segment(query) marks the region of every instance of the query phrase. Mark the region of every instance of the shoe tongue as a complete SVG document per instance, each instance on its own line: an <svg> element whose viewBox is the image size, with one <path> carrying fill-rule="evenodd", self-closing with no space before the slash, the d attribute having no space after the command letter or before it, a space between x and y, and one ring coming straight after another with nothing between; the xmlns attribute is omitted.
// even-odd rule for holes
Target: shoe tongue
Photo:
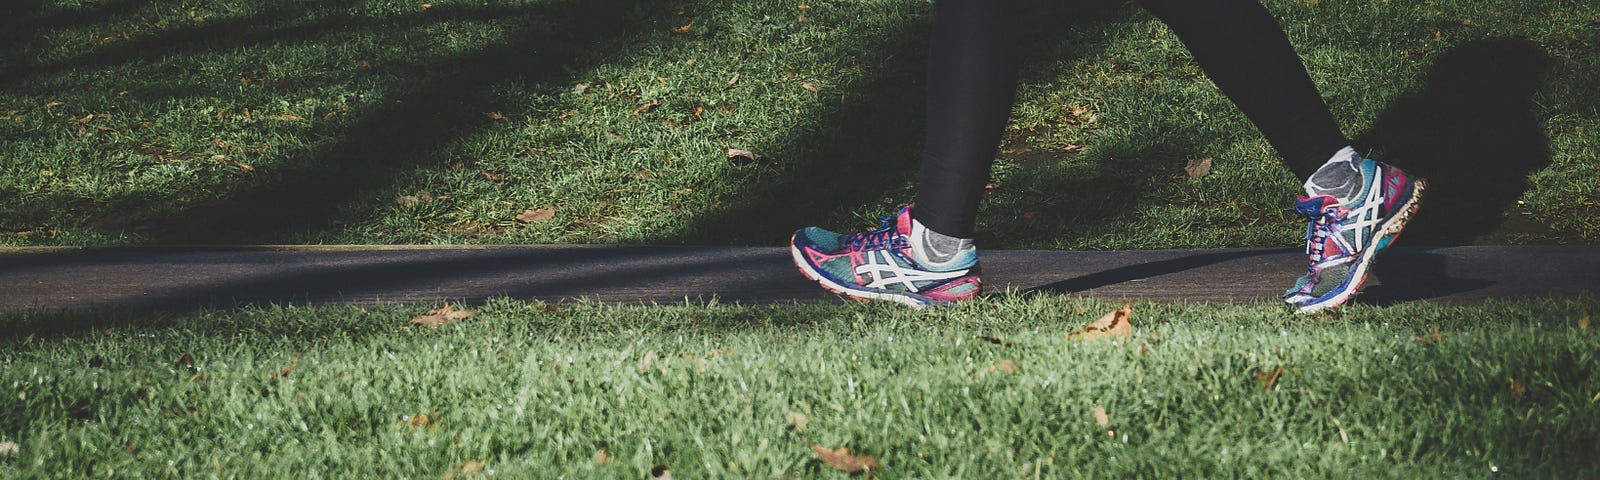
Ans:
<svg viewBox="0 0 1600 480"><path fill-rule="evenodd" d="M911 214L912 205L907 205L898 212L895 218L896 229L900 234L909 236L913 230L913 220Z"/></svg>
<svg viewBox="0 0 1600 480"><path fill-rule="evenodd" d="M1296 211L1304 216L1311 217L1316 217L1321 215L1324 210L1330 206L1335 206L1339 204L1338 199L1332 196L1326 195L1318 195L1320 196L1310 197L1303 196L1299 197L1296 207Z"/></svg>

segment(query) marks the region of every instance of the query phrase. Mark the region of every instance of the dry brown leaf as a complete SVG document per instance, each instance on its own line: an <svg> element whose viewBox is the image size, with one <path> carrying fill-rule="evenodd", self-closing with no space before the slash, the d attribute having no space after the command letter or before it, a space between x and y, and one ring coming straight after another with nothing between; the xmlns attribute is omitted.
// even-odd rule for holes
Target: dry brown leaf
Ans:
<svg viewBox="0 0 1600 480"><path fill-rule="evenodd" d="M655 363L658 357L654 351L648 351L639 358L638 365L638 371L643 372L651 368Z"/></svg>
<svg viewBox="0 0 1600 480"><path fill-rule="evenodd" d="M1522 382L1514 378L1510 380L1509 388L1513 399L1515 400L1523 397L1526 391L1526 385Z"/></svg>
<svg viewBox="0 0 1600 480"><path fill-rule="evenodd" d="M639 107L634 111L634 115L641 115L649 112L655 109L660 106L660 102L657 100L653 100Z"/></svg>
<svg viewBox="0 0 1600 480"><path fill-rule="evenodd" d="M738 82L740 78L740 74L736 73L727 81L725 87L732 87Z"/></svg>
<svg viewBox="0 0 1600 480"><path fill-rule="evenodd" d="M487 118L494 121L503 121L508 119L508 117L498 111L492 111L490 112L483 112L482 114Z"/></svg>
<svg viewBox="0 0 1600 480"><path fill-rule="evenodd" d="M533 223L551 220L555 214L555 209L552 207L545 207L537 209L527 209L515 217L516 221L522 223Z"/></svg>
<svg viewBox="0 0 1600 480"><path fill-rule="evenodd" d="M594 459L595 463L600 464L607 464L612 462L613 458L609 455L605 449L600 449L596 454Z"/></svg>
<svg viewBox="0 0 1600 480"><path fill-rule="evenodd" d="M680 34L690 32L694 24L692 21L688 24L677 27L674 27L671 29L672 33Z"/></svg>
<svg viewBox="0 0 1600 480"><path fill-rule="evenodd" d="M226 151L230 149L230 145L224 141L219 138L214 137L212 140L213 146L221 150Z"/></svg>
<svg viewBox="0 0 1600 480"><path fill-rule="evenodd" d="M1010 359L1005 359L988 368L988 372L1013 373L1019 372L1022 368L1016 362Z"/></svg>
<svg viewBox="0 0 1600 480"><path fill-rule="evenodd" d="M811 92L818 92L818 87L808 82L803 82L800 86L804 89Z"/></svg>
<svg viewBox="0 0 1600 480"><path fill-rule="evenodd" d="M1581 332L1586 332L1590 325L1590 319L1589 315L1586 311L1580 319L1578 323L1578 330Z"/></svg>
<svg viewBox="0 0 1600 480"><path fill-rule="evenodd" d="M1200 178L1209 175L1212 170L1212 158L1207 157L1199 160L1192 159L1188 160L1186 165L1185 170L1190 178Z"/></svg>
<svg viewBox="0 0 1600 480"><path fill-rule="evenodd" d="M1310 7L1315 7L1320 5L1321 0L1301 0L1298 2L1305 6Z"/></svg>
<svg viewBox="0 0 1600 480"><path fill-rule="evenodd" d="M6 457L18 455L20 451L20 445L11 441L7 441L3 442L0 442L0 457Z"/></svg>
<svg viewBox="0 0 1600 480"><path fill-rule="evenodd" d="M453 480L458 474L462 477L480 474L486 465L483 461L470 460L460 465L459 469L453 469L445 473L444 480Z"/></svg>
<svg viewBox="0 0 1600 480"><path fill-rule="evenodd" d="M1093 411L1093 415L1097 425L1103 427L1108 426L1110 421L1107 412L1104 407L1100 405L1096 405Z"/></svg>
<svg viewBox="0 0 1600 480"><path fill-rule="evenodd" d="M459 310L447 303L443 307L432 310L424 314L410 320L410 323L422 326L435 327L470 317L476 314L477 310Z"/></svg>
<svg viewBox="0 0 1600 480"><path fill-rule="evenodd" d="M298 355L292 358L290 365L282 369L278 373L278 377L283 377L287 376L291 373L297 368L299 360Z"/></svg>
<svg viewBox="0 0 1600 480"><path fill-rule="evenodd" d="M1425 335L1414 335L1414 339L1420 343L1425 344L1433 344L1441 342L1445 339L1444 338L1437 324L1431 324L1428 333Z"/></svg>
<svg viewBox="0 0 1600 480"><path fill-rule="evenodd" d="M1272 390L1280 376L1284 373L1284 368L1280 365L1269 371L1265 370L1259 371L1255 374L1255 381L1263 390Z"/></svg>
<svg viewBox="0 0 1600 480"><path fill-rule="evenodd" d="M500 174L484 169L479 169L480 173L483 177L492 182L499 183L504 179Z"/></svg>
<svg viewBox="0 0 1600 480"><path fill-rule="evenodd" d="M303 117L290 113L286 113L277 116L276 118L286 121L293 121L295 122L302 121L305 119Z"/></svg>
<svg viewBox="0 0 1600 480"><path fill-rule="evenodd" d="M187 14L187 19L193 22L199 23L205 21L204 17L200 16L195 10L190 10Z"/></svg>
<svg viewBox="0 0 1600 480"><path fill-rule="evenodd" d="M1069 338L1084 340L1092 340L1106 338L1127 338L1132 335L1131 318L1131 306L1125 306L1107 313L1080 331L1070 334Z"/></svg>
<svg viewBox="0 0 1600 480"><path fill-rule="evenodd" d="M701 117L704 111L703 106L696 105L693 111L692 115L697 118Z"/></svg>
<svg viewBox="0 0 1600 480"><path fill-rule="evenodd" d="M799 412L790 411L785 413L786 421L795 427L796 431L804 432L808 423L808 418L803 414Z"/></svg>
<svg viewBox="0 0 1600 480"><path fill-rule="evenodd" d="M423 3L418 6L418 10L421 11L425 11L431 8L433 8L432 7L431 3Z"/></svg>
<svg viewBox="0 0 1600 480"><path fill-rule="evenodd" d="M875 458L865 455L854 455L845 447L831 450L819 445L812 445L813 450L823 462L830 467L843 472L855 474L867 472L880 468Z"/></svg>
<svg viewBox="0 0 1600 480"><path fill-rule="evenodd" d="M175 361L174 366L181 368L194 368L194 361L190 353L185 352Z"/></svg>
<svg viewBox="0 0 1600 480"><path fill-rule="evenodd" d="M579 83L573 87L572 91L579 95L584 95L590 86L590 83Z"/></svg>
<svg viewBox="0 0 1600 480"><path fill-rule="evenodd" d="M728 148L726 154L727 161L737 164L750 164L758 161L762 158L760 155L748 150L732 148Z"/></svg>

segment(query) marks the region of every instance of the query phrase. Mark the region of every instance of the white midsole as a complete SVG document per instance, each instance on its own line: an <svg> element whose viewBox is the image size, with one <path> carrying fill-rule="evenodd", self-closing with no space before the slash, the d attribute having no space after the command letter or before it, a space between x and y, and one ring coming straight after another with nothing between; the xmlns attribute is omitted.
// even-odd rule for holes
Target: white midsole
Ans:
<svg viewBox="0 0 1600 480"><path fill-rule="evenodd" d="M1380 237L1392 234L1399 234L1414 212L1421 196L1425 183L1422 179L1416 179L1411 198L1402 208L1402 213L1391 219L1383 225L1379 233ZM1296 310L1296 314L1310 314L1341 305L1358 292L1361 286L1359 282L1354 288L1350 288L1331 298L1314 304L1303 306ZM1354 280L1362 283L1369 268L1379 249L1375 246L1364 252L1352 275L1347 277L1347 281Z"/></svg>
<svg viewBox="0 0 1600 480"><path fill-rule="evenodd" d="M926 303L902 294L892 294L857 290L846 287L832 281L826 276L815 270L799 248L791 242L791 254L794 262L808 278L821 284L834 293L857 298L891 301L916 308L926 308Z"/></svg>

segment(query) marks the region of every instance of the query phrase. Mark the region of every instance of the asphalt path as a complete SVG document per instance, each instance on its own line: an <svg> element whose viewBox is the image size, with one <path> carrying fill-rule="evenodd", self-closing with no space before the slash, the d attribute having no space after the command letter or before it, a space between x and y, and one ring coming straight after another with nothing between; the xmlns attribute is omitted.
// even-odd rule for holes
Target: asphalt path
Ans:
<svg viewBox="0 0 1600 480"><path fill-rule="evenodd" d="M475 302L499 296L550 301L581 300L633 304L700 302L744 303L839 302L795 270L786 249L769 247L612 246L352 247L185 247L0 249L0 309L16 311L97 308L144 308L181 309L259 304L371 304L453 301ZM1222 249L1214 250L1084 251L985 251L982 257L985 289L1137 300L1204 302L1249 302L1275 299L1305 269L1305 257L1296 249ZM1600 293L1600 247L1536 246L1490 247L1396 248L1382 256L1358 302L1380 304L1416 301L1459 303L1495 298L1571 297Z"/></svg>

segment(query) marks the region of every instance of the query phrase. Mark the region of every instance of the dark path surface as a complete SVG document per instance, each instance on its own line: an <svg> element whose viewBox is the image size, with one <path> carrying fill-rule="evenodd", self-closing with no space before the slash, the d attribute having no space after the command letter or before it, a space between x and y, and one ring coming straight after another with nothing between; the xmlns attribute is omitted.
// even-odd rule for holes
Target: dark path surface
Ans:
<svg viewBox="0 0 1600 480"><path fill-rule="evenodd" d="M145 248L64 250L0 249L0 310L111 307L187 308L262 303L333 303L370 304L448 300L476 301L499 296L552 301L584 298L613 303L672 303L710 300L749 303L840 301L795 272L785 248L753 247L601 246L543 246L539 247L414 247L371 249L356 247ZM1099 252L1061 251L986 251L983 257L986 287L990 293L1010 289L1130 299L1206 301L1257 301L1274 299L1304 269L1304 257L1295 249L1227 249ZM1501 247L1399 248L1385 254L1358 302L1383 304L1417 300L1468 302L1491 298L1568 296L1600 293L1600 247Z"/></svg>

